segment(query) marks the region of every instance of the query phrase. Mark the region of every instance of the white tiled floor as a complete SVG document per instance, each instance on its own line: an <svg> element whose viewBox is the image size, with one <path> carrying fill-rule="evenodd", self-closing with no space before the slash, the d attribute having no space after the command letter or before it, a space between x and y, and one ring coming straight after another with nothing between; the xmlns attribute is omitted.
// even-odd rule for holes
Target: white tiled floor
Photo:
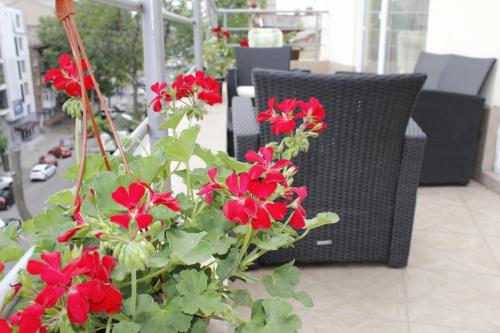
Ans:
<svg viewBox="0 0 500 333"><path fill-rule="evenodd" d="M409 264L406 269L393 269L380 265L363 265L359 264L345 265L310 266L302 267L300 287L313 297L315 305L311 310L294 305L304 324L300 332L313 333L361 332L400 333L455 333L500 332L500 196L472 181L467 187L425 187L419 189L412 246ZM202 126L200 144L215 149L225 149L225 107L211 109ZM252 286L251 291L256 296L266 294L260 287ZM271 270L266 268L253 273L261 275Z"/></svg>

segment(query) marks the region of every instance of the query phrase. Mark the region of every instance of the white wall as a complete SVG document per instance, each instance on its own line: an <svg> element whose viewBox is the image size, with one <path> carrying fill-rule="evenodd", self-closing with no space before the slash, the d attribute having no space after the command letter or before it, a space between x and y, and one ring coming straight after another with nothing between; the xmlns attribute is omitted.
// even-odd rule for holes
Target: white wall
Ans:
<svg viewBox="0 0 500 333"><path fill-rule="evenodd" d="M329 14L323 16L322 28L324 29L322 37L322 44L321 59L327 60L344 65L354 67L356 62L357 30L359 7L360 0L311 0L307 1L299 0L276 0L276 8L283 10L305 9L310 6L315 10L328 10Z"/></svg>
<svg viewBox="0 0 500 333"><path fill-rule="evenodd" d="M430 0L428 28L426 50L430 52L441 53L454 53L472 57L495 58L500 61L500 0ZM483 91L488 106L500 106L500 76L497 72L499 64L497 63L490 74L489 78Z"/></svg>

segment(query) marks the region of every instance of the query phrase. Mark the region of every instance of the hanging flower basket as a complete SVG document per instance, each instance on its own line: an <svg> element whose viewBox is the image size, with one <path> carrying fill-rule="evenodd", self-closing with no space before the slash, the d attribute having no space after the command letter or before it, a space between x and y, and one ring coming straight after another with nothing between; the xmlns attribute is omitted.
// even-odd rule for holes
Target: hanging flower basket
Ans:
<svg viewBox="0 0 500 333"><path fill-rule="evenodd" d="M307 101L270 99L267 110L258 115L258 121L271 123L274 134L282 135L283 139L247 153L243 162L232 159L224 152L212 152L195 143L201 127L195 123L206 115L205 105L213 105L221 102L218 82L202 72L180 75L173 84L155 83L150 88L157 95L147 106L166 117L162 126L172 134L160 140L145 157L134 156L120 143L74 22L73 12L70 7L67 15L59 15L65 27L74 56L62 55L59 68L49 71L45 79L57 90L69 96L64 109L77 120L77 128L81 128L80 163L69 168L64 176L76 182L74 187L50 195L47 210L22 225L35 244L35 251L25 270L19 272L19 281L3 299L2 314L17 297L19 301L6 319L0 319L0 332L144 332L206 332L210 319L228 322L236 332L299 332L300 320L293 312L289 300L294 299L306 306L312 306L312 300L305 292L295 290L300 272L291 261L258 280L246 271L266 252L289 247L319 226L339 221L334 213L321 213L309 220L303 204L307 197L306 187L294 187L293 178L298 171L291 159L307 150L309 141L326 129L324 108L314 97ZM101 155L86 155L87 120L92 124L95 137L100 138L87 95L89 89L94 89L110 124L120 153L117 157L107 155L101 146ZM16 244L15 224L1 231L0 261L16 261L23 253ZM254 300L246 289L234 289L230 283L235 280L263 283L270 297ZM168 179L174 175L182 177L187 191L173 194L168 188ZM237 311L240 306L251 307L251 318L241 318ZM191 160L195 157L205 161L206 168L191 168ZM186 118L189 124L188 128L180 129L179 125Z"/></svg>

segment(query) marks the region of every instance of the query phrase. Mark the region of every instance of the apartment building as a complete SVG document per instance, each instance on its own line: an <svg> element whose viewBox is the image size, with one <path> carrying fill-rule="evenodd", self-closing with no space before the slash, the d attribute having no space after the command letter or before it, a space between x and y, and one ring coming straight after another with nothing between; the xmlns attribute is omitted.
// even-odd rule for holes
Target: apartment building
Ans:
<svg viewBox="0 0 500 333"><path fill-rule="evenodd" d="M37 131L35 93L33 83L31 66L30 51L28 41L28 37L21 11L7 6L4 4L0 3L0 115L3 119L8 133L11 144L17 144L28 140L35 135Z"/></svg>

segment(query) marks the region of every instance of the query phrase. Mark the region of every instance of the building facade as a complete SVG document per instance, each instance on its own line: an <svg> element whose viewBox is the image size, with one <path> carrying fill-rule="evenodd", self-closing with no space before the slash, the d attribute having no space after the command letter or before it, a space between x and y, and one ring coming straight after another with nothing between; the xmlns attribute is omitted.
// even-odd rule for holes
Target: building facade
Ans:
<svg viewBox="0 0 500 333"><path fill-rule="evenodd" d="M0 3L0 115L4 121L9 138L10 144L18 144L28 140L36 134L37 130L37 110L35 100L35 93L33 84L30 51L27 32L24 23L22 14L19 10L12 8Z"/></svg>

